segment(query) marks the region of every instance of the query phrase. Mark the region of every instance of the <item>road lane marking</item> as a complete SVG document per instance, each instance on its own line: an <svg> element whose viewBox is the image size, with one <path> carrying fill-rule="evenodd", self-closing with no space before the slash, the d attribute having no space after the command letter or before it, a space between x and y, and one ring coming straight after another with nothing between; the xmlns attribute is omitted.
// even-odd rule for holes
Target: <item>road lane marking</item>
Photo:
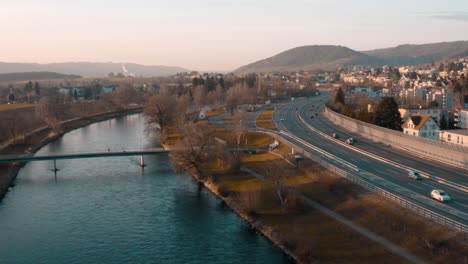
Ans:
<svg viewBox="0 0 468 264"><path fill-rule="evenodd" d="M364 155L373 158L382 162L401 169L408 171L420 171L405 165L401 165L395 162L372 153L363 150L340 141L338 141L333 138L332 142L336 142L341 145ZM438 182L444 185L450 186L463 192L468 193L468 187L457 183L446 180L436 176L430 175L426 173L421 172L420 174L425 178L434 181ZM332 138L331 136L324 133L318 130L305 122L301 115L297 115L300 121L313 131L324 137L328 139Z"/></svg>

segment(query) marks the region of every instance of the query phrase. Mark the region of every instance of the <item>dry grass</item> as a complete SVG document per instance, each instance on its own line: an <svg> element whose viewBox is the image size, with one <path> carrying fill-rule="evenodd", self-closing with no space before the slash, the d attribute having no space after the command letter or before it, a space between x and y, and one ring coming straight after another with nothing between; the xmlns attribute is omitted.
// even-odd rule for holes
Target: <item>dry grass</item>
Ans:
<svg viewBox="0 0 468 264"><path fill-rule="evenodd" d="M181 134L172 132L173 133L169 133L167 137L164 141L164 143L165 145L170 147L171 146L175 146L180 137L180 135Z"/></svg>
<svg viewBox="0 0 468 264"><path fill-rule="evenodd" d="M225 111L223 110L213 110L215 111L210 111L205 113L206 118L207 117L211 117L225 113Z"/></svg>
<svg viewBox="0 0 468 264"><path fill-rule="evenodd" d="M273 143L275 139L273 137L257 132L247 132L242 136L241 143L241 147L262 148L266 148L269 144ZM233 146L238 146L235 138L235 134L229 129L217 128L216 137L217 137L227 142L227 144Z"/></svg>
<svg viewBox="0 0 468 264"><path fill-rule="evenodd" d="M15 110L25 108L35 108L36 105L34 104L0 104L0 111L4 111Z"/></svg>
<svg viewBox="0 0 468 264"><path fill-rule="evenodd" d="M265 110L259 115L256 121L256 126L260 128L271 130L276 130L276 128L272 120L273 110Z"/></svg>
<svg viewBox="0 0 468 264"><path fill-rule="evenodd" d="M242 156L242 163L251 169L258 171L273 164L287 176L285 184L296 193L300 193L336 211L352 221L382 236L424 259L436 263L463 263L468 255L467 237L424 219L416 216L410 212L333 174L321 166L307 159L299 161L299 169L294 169L280 157L271 153ZM221 173L215 175L217 187L229 194L229 199L246 214L278 241L297 254L304 263L318 262L329 263L405 263L402 259L390 253L384 248L315 210L290 210L290 208L299 208L303 206L297 198L289 198L289 206L282 207L271 184L244 173ZM290 153L290 148L280 143L279 153L286 154ZM256 141L263 142L258 137Z"/></svg>

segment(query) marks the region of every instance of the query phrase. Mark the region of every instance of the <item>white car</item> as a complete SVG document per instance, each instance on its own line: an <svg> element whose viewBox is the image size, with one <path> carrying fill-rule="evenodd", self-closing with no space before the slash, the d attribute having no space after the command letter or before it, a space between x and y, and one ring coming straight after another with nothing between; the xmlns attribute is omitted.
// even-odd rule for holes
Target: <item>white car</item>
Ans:
<svg viewBox="0 0 468 264"><path fill-rule="evenodd" d="M441 190L433 190L431 193L431 198L442 202L446 202L452 199L443 191Z"/></svg>

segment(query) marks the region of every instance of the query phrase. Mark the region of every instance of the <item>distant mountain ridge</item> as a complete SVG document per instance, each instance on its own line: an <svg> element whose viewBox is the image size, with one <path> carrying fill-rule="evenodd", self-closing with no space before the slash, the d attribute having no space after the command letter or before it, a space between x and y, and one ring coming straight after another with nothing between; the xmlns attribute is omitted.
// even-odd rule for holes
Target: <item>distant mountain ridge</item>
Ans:
<svg viewBox="0 0 468 264"><path fill-rule="evenodd" d="M0 74L0 82L24 81L46 80L58 79L62 79L81 78L81 76L77 75L69 75L52 72L18 72L16 73L6 73Z"/></svg>
<svg viewBox="0 0 468 264"><path fill-rule="evenodd" d="M447 59L453 59L468 56L468 41L457 41L453 42L445 42L426 44L418 44L420 45L410 44L400 45L396 47L390 48L371 50L362 52L368 55L381 58L389 65L413 65L429 63Z"/></svg>
<svg viewBox="0 0 468 264"><path fill-rule="evenodd" d="M249 64L236 70L236 72L248 72L257 71L261 72L272 71L287 71L310 70L317 70L321 69L326 70L332 70L341 65L356 64L363 64L376 65L380 63L379 59L353 50L346 47L329 45L313 45L311 46L304 46L291 49L278 54L272 57Z"/></svg>
<svg viewBox="0 0 468 264"><path fill-rule="evenodd" d="M272 57L255 62L238 68L235 72L239 73L258 72L284 71L315 70L335 70L338 66L347 65L358 65L379 66L388 65L392 66L407 65L415 65L435 62L446 59L451 59L468 56L468 41L457 41L455 42L447 42L417 45L401 45L396 47L390 48L359 52L342 46L326 45L318 45L304 46L291 49L278 54Z"/></svg>
<svg viewBox="0 0 468 264"><path fill-rule="evenodd" d="M14 63L0 62L0 73L36 72L54 72L64 74L80 75L84 77L102 77L106 76L111 72L118 73L120 72L125 74L124 68L128 71L127 74L133 74L137 76L152 77L171 75L181 72L185 72L189 70L179 67L171 66L149 65L143 65L131 63L114 63L110 62L106 63L82 62L48 63L50 64L26 63Z"/></svg>

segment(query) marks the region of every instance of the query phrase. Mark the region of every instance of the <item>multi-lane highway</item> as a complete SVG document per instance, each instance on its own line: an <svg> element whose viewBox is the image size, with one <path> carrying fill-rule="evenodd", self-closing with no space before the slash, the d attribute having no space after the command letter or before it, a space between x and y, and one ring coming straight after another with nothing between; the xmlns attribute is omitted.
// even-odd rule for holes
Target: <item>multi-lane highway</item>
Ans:
<svg viewBox="0 0 468 264"><path fill-rule="evenodd" d="M400 196L428 209L468 225L468 171L433 161L425 157L414 156L406 152L364 139L330 123L321 114L326 97L315 97L308 99L297 101L276 110L272 117L278 129L287 133L286 139L312 153L316 153L336 166L353 173L363 179L388 191ZM434 189L442 189L454 199L444 205L430 198L430 192ZM408 170L415 170L421 173L425 178L421 181L412 180L408 176ZM358 140L352 147L343 142L351 136ZM334 133L338 133L341 137L337 139L330 136Z"/></svg>

